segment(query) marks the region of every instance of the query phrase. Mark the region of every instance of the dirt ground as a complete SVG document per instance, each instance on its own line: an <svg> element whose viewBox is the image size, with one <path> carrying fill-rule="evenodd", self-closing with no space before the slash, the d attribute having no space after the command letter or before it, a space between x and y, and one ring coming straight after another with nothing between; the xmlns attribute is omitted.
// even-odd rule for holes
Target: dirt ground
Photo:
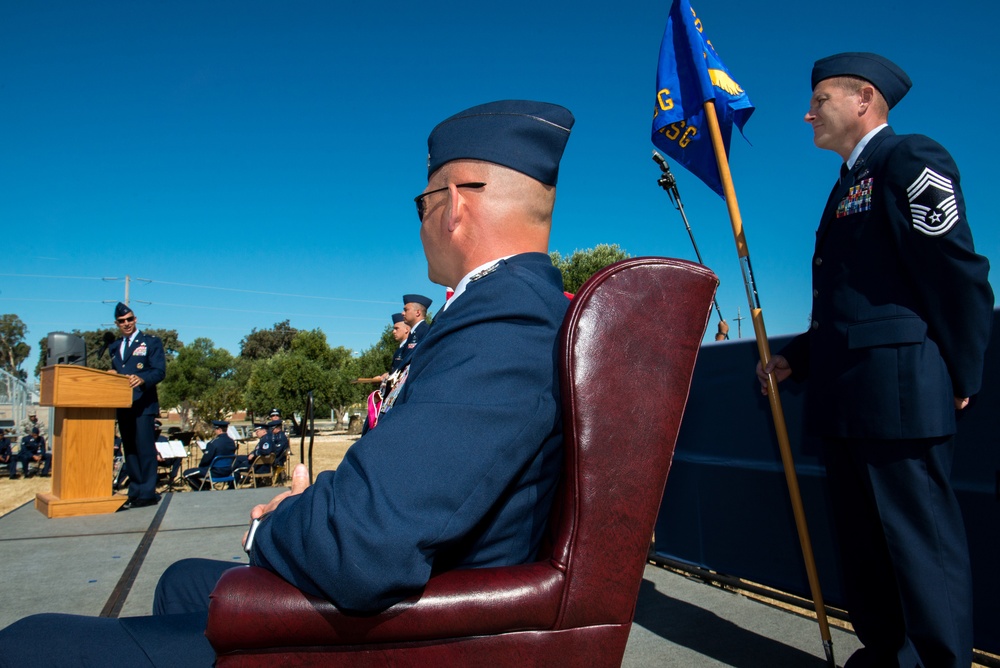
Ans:
<svg viewBox="0 0 1000 668"><path fill-rule="evenodd" d="M9 480L5 470L0 476L0 516L34 500L36 493L51 492L52 478L33 477L28 479L22 477L16 480ZM334 470L339 465L348 447L360 437L356 435L346 435L343 431L316 435L313 444L313 476L324 470ZM297 436L290 438L293 455L292 463L297 464L300 460L300 440ZM240 444L239 454L246 454L247 446ZM307 436L305 444L306 459L308 459L309 440ZM196 466L198 462L194 461L190 466ZM180 487L174 491L184 491Z"/></svg>

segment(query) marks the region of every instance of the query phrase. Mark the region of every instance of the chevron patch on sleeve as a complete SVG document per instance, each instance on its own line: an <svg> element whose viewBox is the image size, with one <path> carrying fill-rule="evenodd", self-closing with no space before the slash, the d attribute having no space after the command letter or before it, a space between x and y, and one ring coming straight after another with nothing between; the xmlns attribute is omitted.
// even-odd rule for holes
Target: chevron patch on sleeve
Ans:
<svg viewBox="0 0 1000 668"><path fill-rule="evenodd" d="M911 213L911 220L914 230L933 237L945 235L959 220L958 209L952 181L926 166L913 183L907 188L907 192Z"/></svg>

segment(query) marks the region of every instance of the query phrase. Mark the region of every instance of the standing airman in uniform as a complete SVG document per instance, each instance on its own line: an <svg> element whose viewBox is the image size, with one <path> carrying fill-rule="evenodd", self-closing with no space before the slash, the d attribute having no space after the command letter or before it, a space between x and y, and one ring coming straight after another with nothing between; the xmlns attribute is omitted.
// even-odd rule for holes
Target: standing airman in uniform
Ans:
<svg viewBox="0 0 1000 668"><path fill-rule="evenodd" d="M872 53L843 53L816 61L812 73L812 98L804 120L812 125L815 146L837 152L844 162L820 221L812 263L813 298L811 327L768 362L777 379L807 379L807 425L822 441L850 618L864 647L849 659L847 666L969 666L972 659L972 588L970 563L962 515L950 481L957 416L980 389L994 301L988 278L989 262L975 252L956 164L944 148L924 135L896 135L888 125L888 112L912 86L908 75L890 60ZM762 387L766 393L766 377L758 364Z"/></svg>

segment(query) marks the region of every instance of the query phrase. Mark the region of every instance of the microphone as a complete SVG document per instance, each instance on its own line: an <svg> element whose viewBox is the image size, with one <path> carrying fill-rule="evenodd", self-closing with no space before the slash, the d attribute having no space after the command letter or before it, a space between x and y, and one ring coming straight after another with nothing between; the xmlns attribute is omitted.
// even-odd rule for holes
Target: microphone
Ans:
<svg viewBox="0 0 1000 668"><path fill-rule="evenodd" d="M116 337L110 332L105 332L103 336L103 345L98 354L96 358L100 359L114 341Z"/></svg>
<svg viewBox="0 0 1000 668"><path fill-rule="evenodd" d="M662 174L658 182L661 187L670 194L672 201L675 197L679 199L679 195L676 191L676 180L670 169L670 167L664 157L654 150L652 153L652 159L657 163L661 170Z"/></svg>

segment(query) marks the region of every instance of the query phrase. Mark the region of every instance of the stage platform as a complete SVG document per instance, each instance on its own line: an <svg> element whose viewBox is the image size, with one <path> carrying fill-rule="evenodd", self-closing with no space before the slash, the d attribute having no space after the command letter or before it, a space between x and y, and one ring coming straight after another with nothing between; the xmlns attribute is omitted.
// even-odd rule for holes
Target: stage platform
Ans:
<svg viewBox="0 0 1000 668"><path fill-rule="evenodd" d="M158 506L96 516L48 519L28 503L0 518L0 562L4 570L4 584L0 591L0 628L33 613L58 612L97 616L132 616L149 614L156 581L167 566L184 557L203 557L247 563L239 543L253 505L271 500L276 490L268 488L252 490L168 493ZM818 668L827 666L816 621L651 564L646 567L633 626L623 665L636 668L654 666L769 668L775 666ZM859 645L857 639L848 632L833 628L834 650L840 666Z"/></svg>

